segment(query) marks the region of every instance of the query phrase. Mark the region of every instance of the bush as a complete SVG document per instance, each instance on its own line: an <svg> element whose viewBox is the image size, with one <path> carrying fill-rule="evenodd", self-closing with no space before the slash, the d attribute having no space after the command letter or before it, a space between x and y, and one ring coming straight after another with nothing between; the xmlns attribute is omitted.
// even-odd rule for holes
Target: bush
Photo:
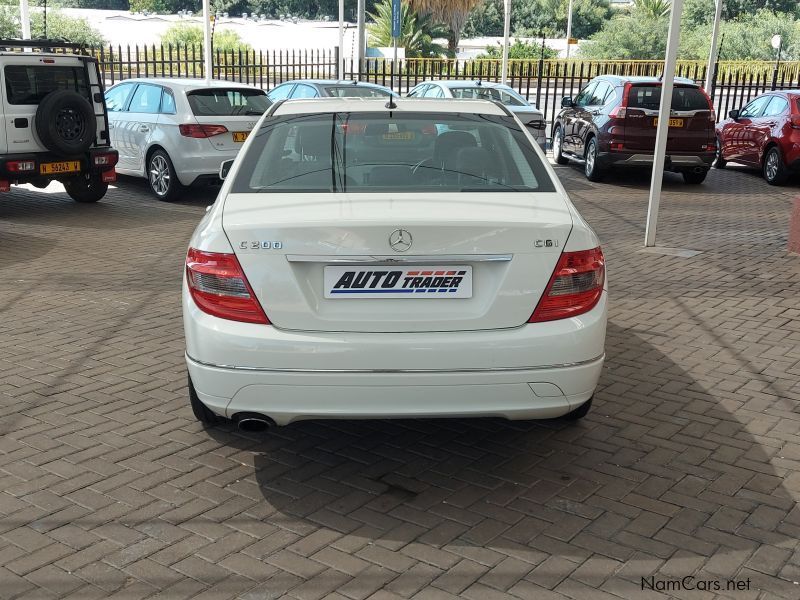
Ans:
<svg viewBox="0 0 800 600"><path fill-rule="evenodd" d="M529 43L519 40L515 40L509 47L509 59L539 59L542 53L542 48L541 43ZM477 59L501 59L503 50L502 43L498 42L496 46L486 46L486 53L478 56ZM558 52L546 46L544 47L544 58L547 59L557 58Z"/></svg>
<svg viewBox="0 0 800 600"><path fill-rule="evenodd" d="M190 46L197 46L202 47L204 43L204 33L202 27L197 25L177 24L166 30L160 39L162 45L166 46L170 44L183 47ZM239 50L244 51L251 51L253 47L243 41L237 32L227 29L215 30L212 42L214 51L227 52Z"/></svg>
<svg viewBox="0 0 800 600"><path fill-rule="evenodd" d="M91 27L86 19L69 17L56 10L50 9L47 14L47 38L62 39L70 42L83 44L89 46L99 46L104 44L105 40L101 33ZM7 39L21 38L22 34L18 6L0 5L0 37ZM44 38L44 22L43 13L38 11L31 11L30 17L31 25L31 38Z"/></svg>

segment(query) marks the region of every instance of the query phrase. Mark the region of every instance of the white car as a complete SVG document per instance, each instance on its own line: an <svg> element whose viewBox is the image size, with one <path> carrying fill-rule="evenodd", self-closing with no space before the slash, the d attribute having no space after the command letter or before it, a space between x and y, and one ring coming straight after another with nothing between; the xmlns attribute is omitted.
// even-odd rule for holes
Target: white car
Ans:
<svg viewBox="0 0 800 600"><path fill-rule="evenodd" d="M118 173L147 178L152 191L158 199L166 201L176 200L191 184L218 181L219 162L235 157L246 138L270 103L263 90L234 82L191 79L128 79L108 89L105 95L108 112L111 142L119 152Z"/></svg>
<svg viewBox="0 0 800 600"><path fill-rule="evenodd" d="M521 120L523 124L531 129L531 133L542 148L546 149L546 125L543 112L508 85L478 80L427 80L418 84L408 92L407 97L434 98L474 99L484 99L502 103Z"/></svg>
<svg viewBox="0 0 800 600"><path fill-rule="evenodd" d="M277 102L264 116L228 172L217 199L194 232L187 255L182 300L191 404L197 419L209 424L225 416L248 430L305 419L498 416L514 420L584 415L588 411L603 363L607 313L604 260L597 236L581 217L527 129L501 106L487 101L463 101L455 114L451 100L324 99Z"/></svg>

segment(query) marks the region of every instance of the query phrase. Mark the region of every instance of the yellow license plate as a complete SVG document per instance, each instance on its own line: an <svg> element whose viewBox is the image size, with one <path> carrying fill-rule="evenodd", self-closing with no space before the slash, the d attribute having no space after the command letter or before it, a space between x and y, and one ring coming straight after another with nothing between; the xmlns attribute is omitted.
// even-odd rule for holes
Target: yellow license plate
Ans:
<svg viewBox="0 0 800 600"><path fill-rule="evenodd" d="M81 161L64 161L62 162L46 163L40 164L40 174L55 174L75 172L80 172Z"/></svg>
<svg viewBox="0 0 800 600"><path fill-rule="evenodd" d="M240 143L245 142L249 134L249 132L232 132L233 140L235 142Z"/></svg>
<svg viewBox="0 0 800 600"><path fill-rule="evenodd" d="M684 119L676 119L670 118L669 121L668 126L671 127L683 127L684 123ZM653 121L653 125L657 127L659 119L656 116Z"/></svg>
<svg viewBox="0 0 800 600"><path fill-rule="evenodd" d="M388 140L400 140L409 141L414 139L414 132L391 132L383 134L383 139Z"/></svg>

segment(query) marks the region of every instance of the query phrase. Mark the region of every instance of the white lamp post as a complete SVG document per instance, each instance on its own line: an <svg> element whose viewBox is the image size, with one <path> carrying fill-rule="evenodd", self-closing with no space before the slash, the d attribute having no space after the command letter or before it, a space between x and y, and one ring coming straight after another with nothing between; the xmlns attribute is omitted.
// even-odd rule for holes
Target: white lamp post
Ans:
<svg viewBox="0 0 800 600"><path fill-rule="evenodd" d="M31 39L30 21L29 14L29 5L28 0L20 0L20 16L22 32L22 37L25 41Z"/></svg>
<svg viewBox="0 0 800 600"><path fill-rule="evenodd" d="M203 0L204 39L204 66L206 82L210 83L213 77L213 64L211 42L212 38L211 31L211 21L210 0Z"/></svg>
<svg viewBox="0 0 800 600"><path fill-rule="evenodd" d="M710 96L714 74L713 72L716 61L718 38L723 0L716 0L716 5L714 19L712 28L711 43L706 73L705 90Z"/></svg>
<svg viewBox="0 0 800 600"><path fill-rule="evenodd" d="M504 0L504 39L501 69L501 83L505 85L507 84L508 71L510 27L511 9L511 0Z"/></svg>

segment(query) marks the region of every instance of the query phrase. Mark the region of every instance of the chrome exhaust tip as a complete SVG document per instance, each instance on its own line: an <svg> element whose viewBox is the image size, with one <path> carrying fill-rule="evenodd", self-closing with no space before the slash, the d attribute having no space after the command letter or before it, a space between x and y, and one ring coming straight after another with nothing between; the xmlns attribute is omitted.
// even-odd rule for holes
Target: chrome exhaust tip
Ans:
<svg viewBox="0 0 800 600"><path fill-rule="evenodd" d="M236 415L235 419L237 426L240 431L252 433L253 432L261 432L265 431L274 425L274 421L268 417L255 413L243 413Z"/></svg>

